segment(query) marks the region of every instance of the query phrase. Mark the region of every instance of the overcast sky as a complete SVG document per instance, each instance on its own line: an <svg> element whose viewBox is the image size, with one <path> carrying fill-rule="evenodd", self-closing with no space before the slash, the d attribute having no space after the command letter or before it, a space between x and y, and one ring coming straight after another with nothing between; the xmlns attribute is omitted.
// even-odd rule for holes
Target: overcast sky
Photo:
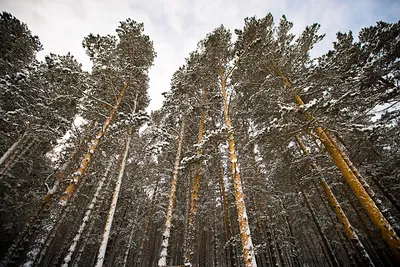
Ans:
<svg viewBox="0 0 400 267"><path fill-rule="evenodd" d="M149 109L156 109L160 107L162 102L161 92L169 90L170 86L170 78L175 70L184 63L184 58L196 48L197 42L219 25L223 24L230 29L242 28L244 18L255 15L260 18L271 12L277 22L284 13L294 24L293 32L297 34L307 25L317 22L321 24L321 33L326 33L326 37L315 49L314 56L323 53L330 49L334 40L336 32L352 30L356 34L363 27L374 25L376 21L394 22L400 19L400 0L337 0L333 1L323 0L298 0L294 1L282 0L232 0L228 1L210 0L108 0L0 0L0 10L9 12L28 25L33 34L38 35L44 47L44 51L39 54L40 58L49 53L65 54L70 51L83 65L84 70L89 70L92 66L81 45L83 38L90 33L103 35L108 34L114 34L119 22L129 17L139 22L144 22L146 32L154 42L155 49L158 55L150 72L150 96L152 100Z"/></svg>

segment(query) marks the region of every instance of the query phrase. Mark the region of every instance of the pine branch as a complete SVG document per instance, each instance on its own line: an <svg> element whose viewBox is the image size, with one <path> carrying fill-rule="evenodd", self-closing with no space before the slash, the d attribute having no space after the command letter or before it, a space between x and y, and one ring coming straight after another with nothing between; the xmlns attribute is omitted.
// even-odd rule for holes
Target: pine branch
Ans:
<svg viewBox="0 0 400 267"><path fill-rule="evenodd" d="M115 107L110 104L102 100L88 94L78 88L76 89L79 91L83 94L104 105L112 109L113 108Z"/></svg>

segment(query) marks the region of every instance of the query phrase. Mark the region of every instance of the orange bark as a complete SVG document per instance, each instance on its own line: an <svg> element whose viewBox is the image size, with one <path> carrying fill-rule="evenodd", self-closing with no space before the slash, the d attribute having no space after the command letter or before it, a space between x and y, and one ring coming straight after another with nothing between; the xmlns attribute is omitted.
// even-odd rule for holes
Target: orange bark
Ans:
<svg viewBox="0 0 400 267"><path fill-rule="evenodd" d="M96 136L93 140L90 147L88 152L86 153L81 162L80 166L74 174L72 175L70 184L68 186L65 190L59 201L60 204L65 205L68 201L72 195L76 188L77 184L86 171L88 166L92 159L96 150L101 139L104 135L108 128L112 119L124 96L128 86L129 85L125 84L120 93L113 108L111 109L109 114L105 121L104 121L102 129L98 132Z"/></svg>
<svg viewBox="0 0 400 267"><path fill-rule="evenodd" d="M222 66L220 69L220 74L221 90L223 105L223 109L225 124L228 130L228 137L227 139L228 143L229 157L231 164L232 175L235 194L235 199L238 215L238 220L239 224L243 255L244 263L245 267L252 267L257 266L250 231L244 199L239 167L237 162L237 158L235 150L235 144L232 126L231 123L228 112L228 106L226 90L226 77L223 77ZM230 73L233 71L231 69Z"/></svg>
<svg viewBox="0 0 400 267"><path fill-rule="evenodd" d="M339 146L335 140L328 134L330 133L326 133L328 137L331 142L335 147L349 167L354 174L360 182L373 201L376 203L378 208L383 211L383 214L390 224L396 226L397 223L390 212L385 206L375 193L374 191L367 182L357 169L353 164L346 154ZM385 196L387 196L390 201L390 196L384 193L388 193L386 192L382 190ZM397 229L394 229L397 234L398 232L399 228L395 228Z"/></svg>
<svg viewBox="0 0 400 267"><path fill-rule="evenodd" d="M323 177L319 175L319 181L328 199L329 204L334 211L338 219L342 225L347 237L351 242L354 246L362 261L365 266L374 266L366 250L360 240L353 227L350 223L348 219L340 205L331 189ZM308 152L305 146L297 135L295 137L297 142L301 149L304 155L308 155ZM313 169L318 169L316 164L313 160L310 163Z"/></svg>
<svg viewBox="0 0 400 267"><path fill-rule="evenodd" d="M351 189L363 207L366 213L377 228L385 241L398 261L400 262L400 240L392 227L383 215L363 186L353 171L354 166L350 167L342 156L340 152L335 145L331 141L329 137L321 127L315 127L314 130L325 147L330 156ZM304 103L298 94L295 98L297 105L304 105ZM304 113L308 121L313 117L307 112Z"/></svg>

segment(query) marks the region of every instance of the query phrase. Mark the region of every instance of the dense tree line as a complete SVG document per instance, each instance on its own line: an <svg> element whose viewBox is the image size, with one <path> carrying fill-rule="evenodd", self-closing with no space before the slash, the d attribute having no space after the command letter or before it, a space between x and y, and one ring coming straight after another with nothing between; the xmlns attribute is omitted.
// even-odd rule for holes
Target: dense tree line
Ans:
<svg viewBox="0 0 400 267"><path fill-rule="evenodd" d="M400 23L380 23L360 30L357 41L350 32L338 34L331 50L316 58L310 58L310 50L324 37L318 24L309 25L297 36L291 32L293 25L284 15L276 23L271 13L262 18L246 18L242 29L235 29L236 39L223 24L203 38L171 78L171 86L160 109L148 115L145 111L149 103L149 70L156 55L150 37L144 34L144 25L131 19L120 22L115 35L102 36L91 34L84 38L83 46L94 65L91 72L85 72L72 55L47 55L44 61L36 61L36 53L43 48L39 38L31 33L26 24L4 11L0 18L0 192L2 199L0 225L0 266L336 266L397 266L400 262L400 171L400 86Z"/></svg>

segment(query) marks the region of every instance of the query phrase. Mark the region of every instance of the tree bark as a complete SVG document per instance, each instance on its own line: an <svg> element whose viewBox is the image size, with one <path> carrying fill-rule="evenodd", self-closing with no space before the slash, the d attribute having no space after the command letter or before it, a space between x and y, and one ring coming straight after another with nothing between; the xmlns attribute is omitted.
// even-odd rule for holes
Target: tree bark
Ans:
<svg viewBox="0 0 400 267"><path fill-rule="evenodd" d="M28 130L26 130L20 138L15 142L13 144L3 155L0 159L0 166L5 163L5 162L7 159L15 150L22 141L24 141L24 140L28 133Z"/></svg>
<svg viewBox="0 0 400 267"><path fill-rule="evenodd" d="M194 172L193 181L193 185L191 191L191 197L188 227L188 232L185 251L185 259L184 261L186 266L192 266L191 262L191 258L193 246L194 239L195 223L195 219L197 211L197 206L199 186L200 174L201 161L199 159L196 163ZM198 145L200 145L202 140L205 117L206 92L206 89L203 89L202 106L201 117L200 117L198 137ZM201 156L201 149L198 147L196 151L196 154L198 157Z"/></svg>
<svg viewBox="0 0 400 267"><path fill-rule="evenodd" d="M368 253L360 240L353 227L350 223L348 219L332 191L327 183L320 173L318 178L321 185L327 197L329 203L331 207L334 211L337 217L342 225L345 232L347 236L357 251L363 263L363 266L374 266L374 265ZM297 142L301 149L304 155L308 155L308 151L298 136L295 136ZM314 161L311 161L310 164L312 168L318 170L318 167Z"/></svg>
<svg viewBox="0 0 400 267"><path fill-rule="evenodd" d="M162 239L161 250L158 263L158 267L165 267L167 264L168 250L170 234L171 229L172 225L172 216L174 205L178 175L179 171L179 166L181 154L183 139L184 134L185 122L182 120L180 132L178 140L178 146L175 161L174 167L172 175L168 206L167 211L166 218L163 235Z"/></svg>
<svg viewBox="0 0 400 267"><path fill-rule="evenodd" d="M104 262L107 246L110 234L114 216L118 200L123 177L126 164L126 161L128 156L130 143L131 139L132 129L128 132L124 146L123 155L121 159L121 162L117 180L111 202L109 212L107 218L101 244L99 250L97 258L96 267L102 267Z"/></svg>
<svg viewBox="0 0 400 267"><path fill-rule="evenodd" d="M301 266L301 262L299 258L299 254L292 228L291 224L290 223L289 218L286 207L285 207L284 203L280 198L279 201L283 212L285 213L283 214L286 226L289 231L289 236L291 247L292 253L291 257L293 258L293 263L294 261L295 266Z"/></svg>
<svg viewBox="0 0 400 267"><path fill-rule="evenodd" d="M98 132L96 136L93 140L88 152L84 156L78 169L75 173L72 174L71 181L70 183L59 200L56 207L49 213L52 218L59 218L60 215L65 216L65 211L72 196L76 189L79 182L82 178L88 167L93 158L95 152L102 138L106 132L114 115L122 100L125 94L125 92L128 86L129 85L125 84L120 93L116 101L115 105L104 122L102 129ZM58 228L59 223L53 222L41 232L41 236L35 243L25 259L27 264L31 262L33 263L37 261L37 257L41 255L35 251L42 251L47 250L44 248L46 241L49 237L48 234L53 232L56 224Z"/></svg>
<svg viewBox="0 0 400 267"><path fill-rule="evenodd" d="M125 84L120 93L117 99L115 104L111 110L108 116L104 121L102 129L97 133L96 137L92 140L91 145L88 152L84 156L79 167L75 173L74 172L71 178L71 182L65 190L59 202L60 205L66 205L69 199L75 190L76 185L80 180L86 171L89 165L92 160L96 150L102 138L106 132L117 109L122 101L125 94L127 87L128 89L128 84Z"/></svg>
<svg viewBox="0 0 400 267"><path fill-rule="evenodd" d="M220 192L221 197L222 201L222 205L224 217L225 234L227 245L228 245L226 249L228 253L227 252L227 257L229 264L229 266L234 267L235 265L234 254L234 250L233 245L231 241L231 226L230 222L229 209L226 192L225 188L224 177L224 173L221 164L221 159L219 155L218 146L216 146L216 152L218 156L217 159L217 164L219 180Z"/></svg>
<svg viewBox="0 0 400 267"><path fill-rule="evenodd" d="M377 228L382 236L382 237L391 250L397 261L400 262L400 240L395 231L383 215L370 196L357 178L353 171L350 167L342 156L340 152L330 140L328 136L321 127L315 127L315 131L335 164L363 207L366 213ZM304 103L298 94L295 98L298 105L302 106ZM305 114L307 119L311 120L312 116L307 112Z"/></svg>
<svg viewBox="0 0 400 267"><path fill-rule="evenodd" d="M89 227L84 236L83 239L86 242L83 242L75 258L73 258L73 265L71 266L76 267L83 266L80 260L85 249L87 244L87 239L88 239L95 224L96 220L91 220ZM106 182L105 188L109 188L110 185L113 179L110 178L112 177L111 175L109 180L108 178L107 184ZM95 212L98 212L100 208L101 204L100 206L99 204L95 210ZM105 197L104 195L100 197L101 202L102 201L104 201ZM113 167L112 170L111 174L115 171L115 167ZM97 259L95 258L92 260L94 261ZM93 263L92 266L94 263L93 261Z"/></svg>
<svg viewBox="0 0 400 267"><path fill-rule="evenodd" d="M235 199L238 214L238 218L244 263L245 267L256 267L257 265L254 252L254 249L251 236L246 209L244 198L243 191L240 174L240 169L237 160L237 156L235 150L235 144L232 126L229 116L228 108L228 104L226 90L226 79L223 75L221 66L220 73L221 90L223 105L223 110L225 122L228 131L228 135L227 142L228 140L229 157L231 164L233 184L234 185Z"/></svg>
<svg viewBox="0 0 400 267"><path fill-rule="evenodd" d="M382 213L392 227L393 227L396 234L400 231L398 225L397 227L397 223L390 212L384 204L378 197L374 191L367 182L357 169L353 164L346 154L339 146L335 140L331 137L329 133L326 133L330 141L335 147L351 170L360 182L368 194Z"/></svg>
<svg viewBox="0 0 400 267"><path fill-rule="evenodd" d="M36 140L37 139L33 138L22 148L22 151L18 154L14 154L4 165L0 172L0 179L4 177L14 166L16 164L20 161L25 154L29 151L31 147L35 144Z"/></svg>
<svg viewBox="0 0 400 267"><path fill-rule="evenodd" d="M97 187L94 195L89 205L86 210L84 217L80 226L68 250L68 254L65 256L62 267L68 267L73 255L75 252L77 245L81 238L82 234L86 227L87 223L90 219L91 214L94 208L97 203L98 198L103 187L105 181L108 177L108 174L110 170L114 160L115 159L111 158L106 169L102 179L100 181Z"/></svg>
<svg viewBox="0 0 400 267"><path fill-rule="evenodd" d="M328 253L329 258L331 262L334 267L339 267L339 265L332 249L326 236L323 232L322 228L311 205L307 195L301 185L299 184L300 191L303 196L305 203L311 215L312 219L314 223L317 228L319 234Z"/></svg>
<svg viewBox="0 0 400 267"><path fill-rule="evenodd" d="M141 241L137 258L136 266L139 267L141 266L141 262L144 249L147 238L147 234L150 226L151 218L152 217L155 203L156 196L160 179L160 177L157 177L156 183L154 188L149 210L145 220L145 225Z"/></svg>
<svg viewBox="0 0 400 267"><path fill-rule="evenodd" d="M379 180L379 179L372 174L370 174L370 176L372 180L376 185L382 192L385 196L392 204L397 210L400 214L400 204L399 200L394 197L389 191Z"/></svg>

